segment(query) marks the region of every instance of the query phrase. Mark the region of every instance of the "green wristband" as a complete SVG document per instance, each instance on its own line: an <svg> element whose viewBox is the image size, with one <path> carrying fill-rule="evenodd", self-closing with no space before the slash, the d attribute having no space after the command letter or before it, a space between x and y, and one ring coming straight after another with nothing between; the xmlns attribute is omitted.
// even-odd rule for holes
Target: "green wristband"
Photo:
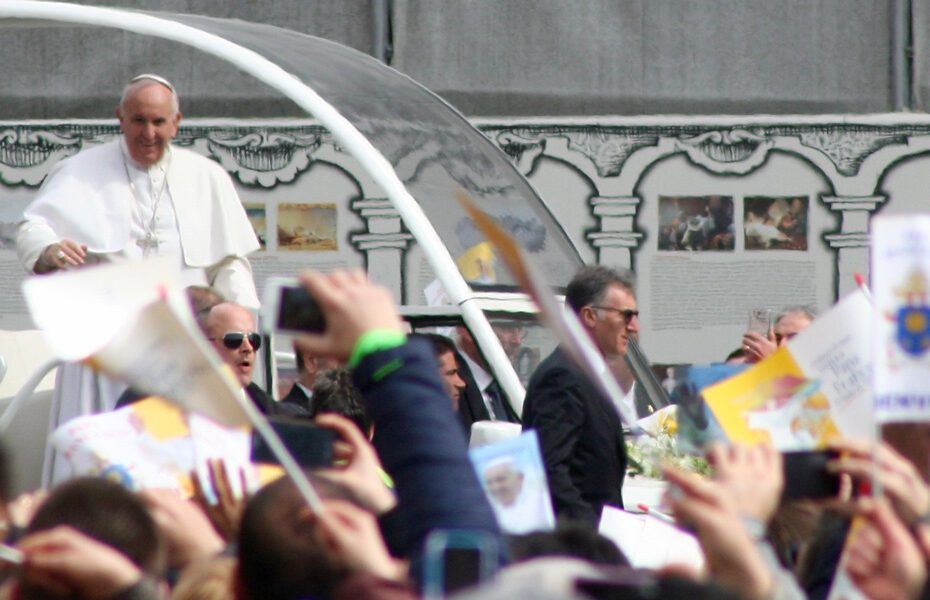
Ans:
<svg viewBox="0 0 930 600"><path fill-rule="evenodd" d="M375 352L391 349L403 345L406 341L407 337L405 333L396 330L388 329L374 329L366 332L359 337L349 358L348 364L349 368L354 368L366 357Z"/></svg>

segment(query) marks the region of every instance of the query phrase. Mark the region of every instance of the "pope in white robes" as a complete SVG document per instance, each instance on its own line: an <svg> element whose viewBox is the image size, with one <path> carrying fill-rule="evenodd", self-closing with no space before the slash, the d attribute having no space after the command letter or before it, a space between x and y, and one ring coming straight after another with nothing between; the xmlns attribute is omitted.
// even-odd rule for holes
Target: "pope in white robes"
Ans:
<svg viewBox="0 0 930 600"><path fill-rule="evenodd" d="M247 255L260 247L228 174L216 163L189 150L171 147L170 142L176 135L181 117L173 87L158 76L141 76L128 85L117 112L123 133L119 141L91 148L54 166L37 197L25 212L17 236L17 251L26 270L39 274L100 262L169 254L178 257L186 283L212 285L228 300L255 309L259 305Z"/></svg>
<svg viewBox="0 0 930 600"><path fill-rule="evenodd" d="M145 74L134 78L125 88L116 112L123 134L118 141L92 147L58 163L49 174L18 229L16 241L18 256L28 273L42 274L105 262L140 259L157 255L177 256L183 280L186 285L211 285L229 301L257 310L259 304L248 255L260 246L228 174L218 164L189 150L170 146L182 117L175 88L161 76ZM66 365L59 373L50 423L52 427L77 415L111 409L124 385L101 378L91 378L87 370ZM47 456L44 483L52 479Z"/></svg>

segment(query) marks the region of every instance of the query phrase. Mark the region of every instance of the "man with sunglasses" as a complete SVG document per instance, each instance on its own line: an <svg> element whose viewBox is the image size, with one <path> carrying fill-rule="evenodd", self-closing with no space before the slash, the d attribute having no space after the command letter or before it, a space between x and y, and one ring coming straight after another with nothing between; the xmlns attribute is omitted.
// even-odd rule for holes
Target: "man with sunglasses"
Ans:
<svg viewBox="0 0 930 600"><path fill-rule="evenodd" d="M262 340L261 336L257 331L255 319L251 311L237 304L230 302L224 302L213 307L203 315L201 325L203 331L225 363L232 368L234 374L244 390L263 414L284 414L292 416L308 416L307 411L295 404L276 402L265 393L260 386L252 382L253 371Z"/></svg>
<svg viewBox="0 0 930 600"><path fill-rule="evenodd" d="M308 416L307 411L296 405L276 402L265 393L260 386L252 382L253 373L258 351L261 347L262 337L256 330L255 318L250 310L231 302L222 302L196 315L198 324L221 358L232 370L236 378L244 390L263 414L283 414L291 416ZM142 399L146 396L129 388L117 402L117 409Z"/></svg>
<svg viewBox="0 0 930 600"><path fill-rule="evenodd" d="M604 503L623 507L621 491L627 460L619 411L572 362L561 349L557 349L539 365L529 382L523 411L523 428L537 430L556 517L578 521L596 529ZM632 279L604 266L583 267L575 276L566 289L566 302L576 314L595 345L609 364L622 362L631 338L638 335L639 317Z"/></svg>

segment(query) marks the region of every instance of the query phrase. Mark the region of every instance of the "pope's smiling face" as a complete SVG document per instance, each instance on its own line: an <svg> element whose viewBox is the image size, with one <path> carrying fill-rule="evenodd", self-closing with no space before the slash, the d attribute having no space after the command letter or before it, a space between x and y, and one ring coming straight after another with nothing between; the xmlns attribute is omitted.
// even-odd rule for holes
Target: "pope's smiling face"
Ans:
<svg viewBox="0 0 930 600"><path fill-rule="evenodd" d="M144 81L131 90L117 110L117 114L129 153L132 159L145 169L158 162L162 157L170 142L177 134L181 116L173 93L165 86L154 81Z"/></svg>

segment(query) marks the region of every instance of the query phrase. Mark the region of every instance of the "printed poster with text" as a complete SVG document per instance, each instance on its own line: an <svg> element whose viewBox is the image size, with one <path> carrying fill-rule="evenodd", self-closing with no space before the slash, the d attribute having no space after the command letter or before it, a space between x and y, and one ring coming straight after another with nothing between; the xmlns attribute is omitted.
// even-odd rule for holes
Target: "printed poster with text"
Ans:
<svg viewBox="0 0 930 600"><path fill-rule="evenodd" d="M740 374L704 390L703 395L727 436L733 442L754 443L769 441L781 451L821 448L833 437L870 437L874 435L870 379L872 356L868 323L871 319L872 305L864 293L857 290L814 321L807 329L766 359Z"/></svg>
<svg viewBox="0 0 930 600"><path fill-rule="evenodd" d="M874 347L875 368L874 372L875 406L877 418L881 421L930 421L930 311L930 215L880 216L872 220L872 259L871 272L876 310L873 318L875 342Z"/></svg>

